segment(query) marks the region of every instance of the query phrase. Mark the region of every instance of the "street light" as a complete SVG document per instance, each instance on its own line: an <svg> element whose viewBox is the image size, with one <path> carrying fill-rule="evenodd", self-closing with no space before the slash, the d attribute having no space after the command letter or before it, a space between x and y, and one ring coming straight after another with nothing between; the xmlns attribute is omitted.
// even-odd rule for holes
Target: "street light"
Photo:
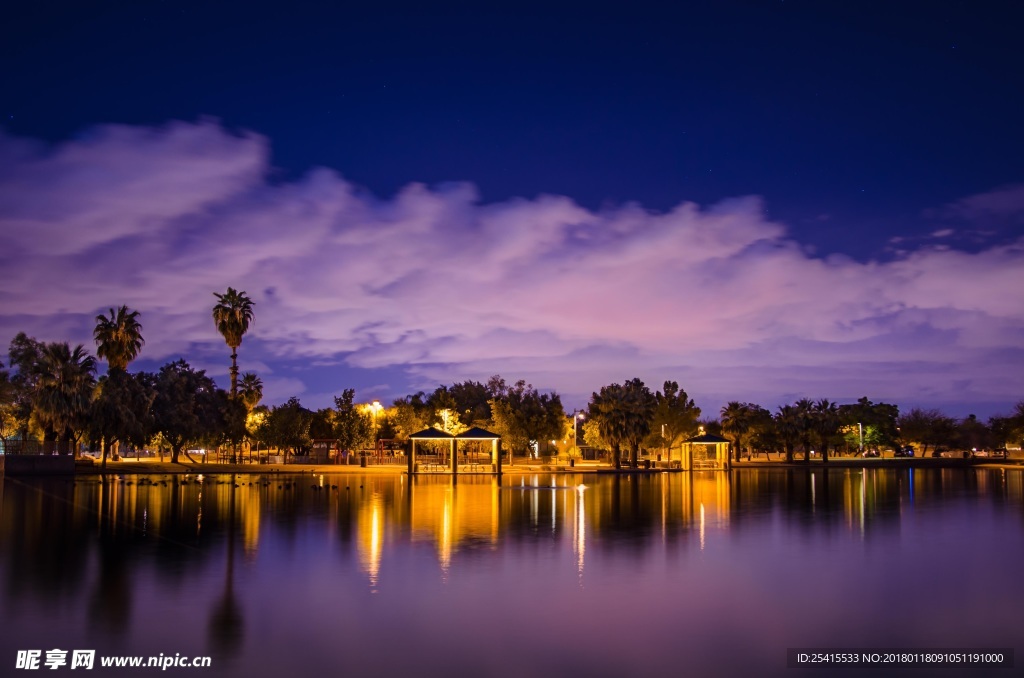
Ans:
<svg viewBox="0 0 1024 678"><path fill-rule="evenodd" d="M577 453L579 452L578 441L578 431L577 424L578 420L584 418L584 413L574 410L573 418L574 428L574 447Z"/></svg>
<svg viewBox="0 0 1024 678"><path fill-rule="evenodd" d="M859 436L859 442L860 454L863 458L864 451L863 446L863 428L862 423L858 422Z"/></svg>
<svg viewBox="0 0 1024 678"><path fill-rule="evenodd" d="M377 420L378 412L383 409L379 400L374 400L371 405L371 408L373 412L374 428L374 446L375 452L378 446L378 442L377 437L379 433L379 428Z"/></svg>

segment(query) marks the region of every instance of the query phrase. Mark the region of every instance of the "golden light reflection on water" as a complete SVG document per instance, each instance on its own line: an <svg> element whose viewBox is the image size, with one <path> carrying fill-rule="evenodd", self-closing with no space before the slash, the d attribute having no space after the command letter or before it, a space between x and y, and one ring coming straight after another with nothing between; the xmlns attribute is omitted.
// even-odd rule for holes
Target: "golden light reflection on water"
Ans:
<svg viewBox="0 0 1024 678"><path fill-rule="evenodd" d="M357 546L361 568L368 576L370 582L371 590L376 590L379 577L384 539L384 512L382 495L378 492L371 492L369 500L369 504L366 510L361 511L358 523L359 529Z"/></svg>
<svg viewBox="0 0 1024 678"><path fill-rule="evenodd" d="M29 552L45 557L44 537L58 531L129 542L138 535L167 540L170 545L214 543L229 531L237 536L248 560L257 559L266 530L296 530L307 524L306 516L330 514L325 541L340 540L353 544L357 565L373 591L387 584L387 563L402 542L432 546L442 582L453 576L462 550L493 551L522 535L549 535L570 553L579 585L594 555L627 538L647 549L653 544L685 543L692 534L694 548L712 549L729 530L742 528L753 514L767 510L801 514L804 518L793 525L848 532L868 540L874 531L894 525L908 512L969 493L1021 505L1024 486L1021 470L965 470L816 469L682 473L645 476L583 476L463 477L455 485L447 478L363 477L290 479L283 477L209 475L200 482L197 477L119 477L35 483L9 478L0 492L0 537L17 533Z"/></svg>
<svg viewBox="0 0 1024 678"><path fill-rule="evenodd" d="M727 628L738 617L720 591L747 591L779 603L738 631L752 639L799 599L801 557L821 566L808 585L817 586L822 573L835 575L818 590L846 592L847 600L821 607L824 622L848 613L863 597L859 583L891 583L900 592L927 578L891 576L915 547L939 576L935 581L996 582L992 590L1015 592L1012 556L1020 555L1024 521L1024 473L1020 470L947 470L815 469L664 474L508 477L501 483L491 478L410 478L395 476L208 476L200 486L193 478L28 479L6 479L0 490L0 609L9 611L8 633L18 633L32 618L31 634L40 638L39 628L66 636L84 626L99 640L151 637L155 629L181 630L176 646L227 659L231 651L269 665L268 609L288 631L297 628L331 652L329 666L336 666L339 636L378 663L400 646L417 659L482 646L528 619L542 622L528 644L550 636L562 651L578 631L596 639L610 617L625 628L644 629L655 610L666 628L678 623L680 611L710 628ZM423 625L434 624L440 613L487 621L459 631L456 643L439 651L436 633L408 639L390 623L422 613ZM768 576L743 583L722 562L750 564L764 556ZM931 586L919 586L917 598L905 604L907 620L936 596ZM674 630L655 642L640 644L644 656L666 646L678 661ZM819 604L819 596L804 595L811 602L783 621L796 629ZM867 604L858 614L858 626L878 623L877 611ZM576 616L547 613L553 600ZM973 548L957 549L955 538L964 538ZM240 546L255 562L239 562ZM872 567L864 567L860 554L870 555ZM390 594L363 599L368 590ZM387 619L385 633L371 624ZM691 582L708 591L704 601Z"/></svg>
<svg viewBox="0 0 1024 678"><path fill-rule="evenodd" d="M579 583L582 587L585 561L586 545L586 524L585 493L587 486L582 483L575 488L575 495L573 529L573 544L576 561Z"/></svg>
<svg viewBox="0 0 1024 678"><path fill-rule="evenodd" d="M492 546L497 543L499 522L500 486L497 480L484 478L482 483L479 479L463 479L456 484L427 480L411 483L407 486L410 502L409 520L410 534L413 542L432 542L436 545L438 561L443 573L447 576L453 555L463 543L469 541L486 543Z"/></svg>

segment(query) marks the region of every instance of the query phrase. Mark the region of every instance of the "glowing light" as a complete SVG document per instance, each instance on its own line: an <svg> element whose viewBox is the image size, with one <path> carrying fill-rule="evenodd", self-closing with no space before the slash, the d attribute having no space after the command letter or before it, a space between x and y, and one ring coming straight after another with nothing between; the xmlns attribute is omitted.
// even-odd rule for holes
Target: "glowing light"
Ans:
<svg viewBox="0 0 1024 678"><path fill-rule="evenodd" d="M700 550L703 551L705 546L705 508L702 501L700 504L699 516L700 514L699 530Z"/></svg>

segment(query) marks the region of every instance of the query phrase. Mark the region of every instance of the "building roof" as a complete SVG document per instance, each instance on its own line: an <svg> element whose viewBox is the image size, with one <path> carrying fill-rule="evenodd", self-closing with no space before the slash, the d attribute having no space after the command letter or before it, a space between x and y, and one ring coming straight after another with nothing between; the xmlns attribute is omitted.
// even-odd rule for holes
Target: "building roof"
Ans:
<svg viewBox="0 0 1024 678"><path fill-rule="evenodd" d="M707 444L729 443L732 442L723 437L712 434L705 434L693 437L685 441L686 443Z"/></svg>
<svg viewBox="0 0 1024 678"><path fill-rule="evenodd" d="M500 439L501 435L486 430L479 427L473 427L455 436L457 439L464 440L487 440Z"/></svg>
<svg viewBox="0 0 1024 678"><path fill-rule="evenodd" d="M455 436L444 431L434 428L427 428L416 433L409 435L410 439L453 439Z"/></svg>

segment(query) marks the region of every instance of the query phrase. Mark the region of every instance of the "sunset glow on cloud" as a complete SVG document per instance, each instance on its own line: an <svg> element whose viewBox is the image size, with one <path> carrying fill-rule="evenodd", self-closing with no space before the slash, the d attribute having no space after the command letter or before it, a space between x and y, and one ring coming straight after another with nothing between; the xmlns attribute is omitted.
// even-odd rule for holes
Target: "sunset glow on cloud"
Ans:
<svg viewBox="0 0 1024 678"><path fill-rule="evenodd" d="M773 404L802 396L850 399L864 395L903 403L980 405L1018 400L1024 357L1024 242L967 251L954 249L941 237L886 261L863 262L841 256L817 257L787 235L787 225L768 221L758 196L740 197L709 206L685 202L662 214L630 203L592 212L567 196L541 196L484 204L469 182L432 187L411 183L391 198L374 197L325 168L293 181L275 181L268 158L272 139L227 133L215 121L150 128L116 126L97 128L56 147L0 136L0 331L5 343L21 329L41 339L91 343L92 317L122 303L142 311L148 360L214 355L224 345L209 319L213 292L230 286L247 291L256 303L256 321L240 352L242 368L260 370L276 399L318 391L277 365L281 360L340 366L336 392L345 387L343 368L402 369L408 383L388 385L390 397L418 388L499 373L582 401L603 384L638 376L657 388L665 378L677 380L708 409L730 398ZM964 220L985 211L1005 216L1024 213L1024 189L1005 187L940 209ZM207 366L217 375L226 371L222 361Z"/></svg>

